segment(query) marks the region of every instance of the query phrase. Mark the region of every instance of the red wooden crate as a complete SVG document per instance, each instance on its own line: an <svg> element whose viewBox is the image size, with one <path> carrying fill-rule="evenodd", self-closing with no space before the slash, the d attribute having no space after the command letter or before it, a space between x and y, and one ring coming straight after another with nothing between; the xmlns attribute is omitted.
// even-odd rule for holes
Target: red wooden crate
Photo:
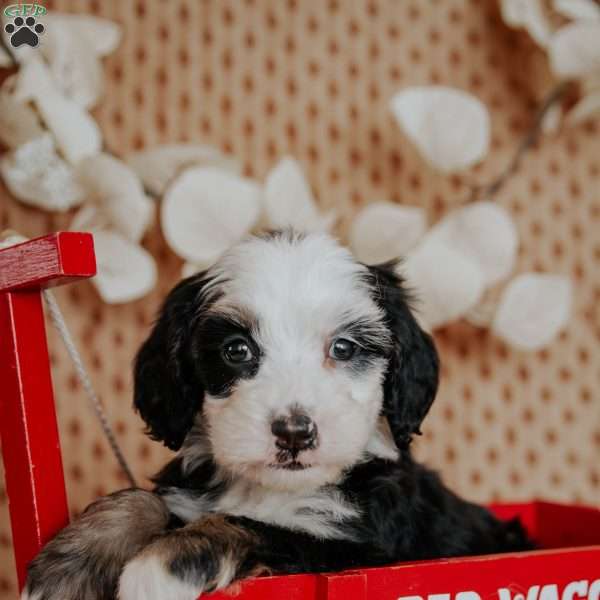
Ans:
<svg viewBox="0 0 600 600"><path fill-rule="evenodd" d="M520 517L532 537L546 549L538 551L474 557L411 562L383 568L370 568L333 574L265 577L245 582L232 591L241 600L287 599L294 600L600 600L600 511L586 507L566 506L542 502L491 506L495 513L502 518ZM229 591L205 596L214 600L232 600ZM571 547L561 547L564 540Z"/></svg>
<svg viewBox="0 0 600 600"><path fill-rule="evenodd" d="M42 288L93 276L95 272L93 241L90 234L58 233L0 251L0 430L19 583L23 585L27 564L45 543L67 522L68 516L45 333L41 295ZM543 549L533 552L405 563L383 568L372 568L332 574L262 577L234 585L229 590L203 597L224 600L235 596L241 600L434 600L600 600L600 510L535 502L530 504L498 505L491 507L500 518L520 517L530 534Z"/></svg>

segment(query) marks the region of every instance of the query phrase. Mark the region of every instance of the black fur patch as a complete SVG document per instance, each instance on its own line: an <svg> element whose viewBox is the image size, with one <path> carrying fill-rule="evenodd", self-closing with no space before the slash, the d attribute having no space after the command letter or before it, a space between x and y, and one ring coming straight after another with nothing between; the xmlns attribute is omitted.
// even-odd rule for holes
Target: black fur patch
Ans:
<svg viewBox="0 0 600 600"><path fill-rule="evenodd" d="M437 391L439 379L439 358L432 338L420 328L410 309L410 296L404 287L401 279L395 272L396 263L389 263L381 265L369 267L374 298L385 312L387 325L391 333L393 346L384 383L384 403L383 412L389 422L391 431L397 446L401 450L407 449L413 434L420 434L420 425L431 407Z"/></svg>
<svg viewBox="0 0 600 600"><path fill-rule="evenodd" d="M170 293L164 303L159 318L150 335L140 349L136 358L134 372L134 405L148 425L148 432L153 439L163 441L166 446L175 450L179 449L194 422L194 418L200 409L206 392L216 397L226 397L239 379L253 377L259 369L260 350L250 334L254 323L246 323L236 316L213 314L207 312L219 295L219 291L212 288L212 282L204 273L182 280ZM255 358L251 362L237 366L229 364L223 359L223 344L228 338L243 337L251 347Z"/></svg>
<svg viewBox="0 0 600 600"><path fill-rule="evenodd" d="M201 588L205 592L214 591L223 576L231 574L237 579L246 575L247 556L251 549L258 542L258 538L250 529L239 526L233 519L218 515L210 515L194 523L175 531L170 532L147 550L160 557L161 561L166 564L169 573L195 587Z"/></svg>
<svg viewBox="0 0 600 600"><path fill-rule="evenodd" d="M203 273L183 280L169 293L162 307L159 318L150 335L138 352L134 368L134 405L146 423L149 434L153 439L163 441L166 446L175 450L179 448L192 425L196 414L201 407L204 396L204 388L196 373L191 348L191 342L196 322L200 315L214 300L215 296L206 296L205 289L212 283Z"/></svg>
<svg viewBox="0 0 600 600"><path fill-rule="evenodd" d="M193 337L192 349L197 375L202 382L205 390L212 396L224 398L228 396L237 381L241 378L245 379L253 377L258 371L261 355L260 350L252 337L251 326L229 317L213 314L200 319ZM223 359L223 346L227 341L241 337L247 342L253 353L254 359L241 365L230 365Z"/></svg>

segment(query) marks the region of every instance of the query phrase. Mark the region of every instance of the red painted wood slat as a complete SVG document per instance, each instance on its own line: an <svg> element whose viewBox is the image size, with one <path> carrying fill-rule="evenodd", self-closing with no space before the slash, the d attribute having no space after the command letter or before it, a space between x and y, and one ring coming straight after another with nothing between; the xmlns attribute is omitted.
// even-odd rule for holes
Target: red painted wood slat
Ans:
<svg viewBox="0 0 600 600"><path fill-rule="evenodd" d="M42 302L41 288L62 284L96 274L92 235L66 232L50 235L0 250L0 431L19 585L24 583L27 564L37 553L43 544L68 522L68 511L53 395Z"/></svg>
<svg viewBox="0 0 600 600"><path fill-rule="evenodd" d="M573 548L404 563L387 567L356 570L336 574L265 577L247 581L223 592L202 596L200 600L273 600L285 599L290 600L600 600L600 546ZM574 594L574 585L577 581L579 590Z"/></svg>
<svg viewBox="0 0 600 600"><path fill-rule="evenodd" d="M0 250L0 292L13 291L20 289L36 289L64 284L78 279L92 277L96 272L96 266L92 235L88 233L68 232L60 232L31 240Z"/></svg>

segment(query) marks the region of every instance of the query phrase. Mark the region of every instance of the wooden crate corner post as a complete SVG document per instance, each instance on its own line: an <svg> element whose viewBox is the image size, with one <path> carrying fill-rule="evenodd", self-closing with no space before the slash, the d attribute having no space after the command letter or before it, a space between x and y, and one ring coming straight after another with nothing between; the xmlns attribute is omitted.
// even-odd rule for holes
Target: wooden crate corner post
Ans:
<svg viewBox="0 0 600 600"><path fill-rule="evenodd" d="M0 250L0 433L19 587L24 585L27 564L38 552L43 544L68 522L68 510L53 394L44 318L42 294L43 289L96 275L96 268L92 235L88 233L62 232L31 240Z"/></svg>

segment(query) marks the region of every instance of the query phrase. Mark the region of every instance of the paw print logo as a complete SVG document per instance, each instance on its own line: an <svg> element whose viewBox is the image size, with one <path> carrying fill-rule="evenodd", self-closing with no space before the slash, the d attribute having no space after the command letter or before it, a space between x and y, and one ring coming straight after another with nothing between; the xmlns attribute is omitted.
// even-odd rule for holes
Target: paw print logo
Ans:
<svg viewBox="0 0 600 600"><path fill-rule="evenodd" d="M20 16L16 16L12 23L5 24L5 30L10 36L10 43L15 48L25 44L35 48L39 42L39 35L43 34L45 29L41 23L37 23L34 17L30 16L25 19Z"/></svg>

